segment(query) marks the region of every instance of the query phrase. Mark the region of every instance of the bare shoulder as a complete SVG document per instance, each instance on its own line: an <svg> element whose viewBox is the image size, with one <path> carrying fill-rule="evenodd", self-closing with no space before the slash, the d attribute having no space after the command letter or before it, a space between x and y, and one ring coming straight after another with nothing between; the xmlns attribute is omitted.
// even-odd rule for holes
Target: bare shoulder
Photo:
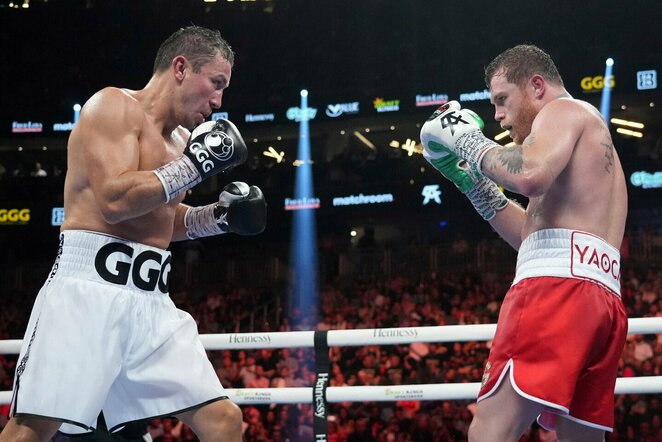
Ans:
<svg viewBox="0 0 662 442"><path fill-rule="evenodd" d="M572 98L567 98L563 97L551 101L542 108L538 115L541 119L556 120L566 123L573 121L580 123L588 119L595 118L596 114L599 116L599 112L593 106L586 102Z"/></svg>
<svg viewBox="0 0 662 442"><path fill-rule="evenodd" d="M142 107L131 91L114 87L107 87L98 91L86 102L81 111L81 121L84 125L87 122L91 122L98 128L103 124L115 129L119 127L138 129L142 124L144 113Z"/></svg>
<svg viewBox="0 0 662 442"><path fill-rule="evenodd" d="M567 141L572 144L583 136L587 130L590 132L600 125L604 123L598 110L590 104L580 100L565 97L553 100L548 103L540 110L535 119L533 124L532 131L552 133L567 138Z"/></svg>

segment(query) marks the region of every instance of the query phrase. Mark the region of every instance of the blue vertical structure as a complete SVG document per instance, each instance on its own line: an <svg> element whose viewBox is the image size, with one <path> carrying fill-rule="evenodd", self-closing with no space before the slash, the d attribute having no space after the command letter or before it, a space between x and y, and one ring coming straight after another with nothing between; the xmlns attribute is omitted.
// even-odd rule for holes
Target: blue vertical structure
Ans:
<svg viewBox="0 0 662 442"><path fill-rule="evenodd" d="M610 111L611 86L613 67L614 61L612 58L608 58L606 61L604 80L601 99L600 111L607 124L609 125Z"/></svg>
<svg viewBox="0 0 662 442"><path fill-rule="evenodd" d="M73 106L74 114L73 122L75 125L78 121L80 114L81 109L81 105L80 104L76 104Z"/></svg>
<svg viewBox="0 0 662 442"><path fill-rule="evenodd" d="M293 223L292 227L290 259L292 272L292 296L290 320L293 327L299 329L312 329L317 323L318 277L317 241L316 234L315 207L303 203L299 209L293 211ZM300 163L296 170L294 199L298 201L310 201L314 199L309 123L311 113L308 107L308 94L307 90L301 90L301 96L300 123L298 149L298 159Z"/></svg>

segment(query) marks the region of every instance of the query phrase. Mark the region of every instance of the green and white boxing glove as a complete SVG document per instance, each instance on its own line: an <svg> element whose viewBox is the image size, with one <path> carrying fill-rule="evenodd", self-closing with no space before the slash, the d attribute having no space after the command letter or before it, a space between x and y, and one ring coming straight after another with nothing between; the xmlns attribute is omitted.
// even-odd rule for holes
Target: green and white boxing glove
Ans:
<svg viewBox="0 0 662 442"><path fill-rule="evenodd" d="M494 182L481 174L475 168L471 168L466 161L447 151L439 151L433 158L424 148L424 156L427 161L446 178L455 184L460 191L465 194L476 210L487 222L496 216L496 212L506 207L509 201Z"/></svg>
<svg viewBox="0 0 662 442"><path fill-rule="evenodd" d="M476 113L468 109L462 109L458 101L451 101L439 107L427 120L423 125L420 135L424 151L433 157L450 153L467 161L470 167L481 172L481 162L485 154L499 145L483 135L484 122Z"/></svg>

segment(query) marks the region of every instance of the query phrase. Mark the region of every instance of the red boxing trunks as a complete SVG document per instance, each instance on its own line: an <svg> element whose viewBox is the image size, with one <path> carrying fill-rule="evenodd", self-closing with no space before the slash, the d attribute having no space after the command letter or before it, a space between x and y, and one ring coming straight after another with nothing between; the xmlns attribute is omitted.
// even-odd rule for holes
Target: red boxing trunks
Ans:
<svg viewBox="0 0 662 442"><path fill-rule="evenodd" d="M547 229L532 233L523 242L519 251L515 279L501 306L496 333L484 374L478 402L492 395L508 372L514 389L521 395L546 407L537 420L544 427L553 431L558 414L583 425L608 431L613 429L614 390L618 364L627 334L627 314L620 298L619 252L603 240L589 233L564 229Z"/></svg>

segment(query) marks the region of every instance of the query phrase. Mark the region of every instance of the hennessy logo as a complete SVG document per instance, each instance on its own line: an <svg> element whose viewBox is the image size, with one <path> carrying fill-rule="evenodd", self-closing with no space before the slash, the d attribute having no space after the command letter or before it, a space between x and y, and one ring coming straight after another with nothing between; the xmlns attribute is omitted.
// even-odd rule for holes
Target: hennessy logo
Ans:
<svg viewBox="0 0 662 442"><path fill-rule="evenodd" d="M455 125L460 124L470 124L462 118L462 115L454 111L452 111L444 115L440 119L441 125L443 129L449 128L451 135L454 135Z"/></svg>
<svg viewBox="0 0 662 442"><path fill-rule="evenodd" d="M325 384L328 382L328 373L319 373L315 384L314 391L315 412L315 416L319 418L326 418L326 407L324 395Z"/></svg>

